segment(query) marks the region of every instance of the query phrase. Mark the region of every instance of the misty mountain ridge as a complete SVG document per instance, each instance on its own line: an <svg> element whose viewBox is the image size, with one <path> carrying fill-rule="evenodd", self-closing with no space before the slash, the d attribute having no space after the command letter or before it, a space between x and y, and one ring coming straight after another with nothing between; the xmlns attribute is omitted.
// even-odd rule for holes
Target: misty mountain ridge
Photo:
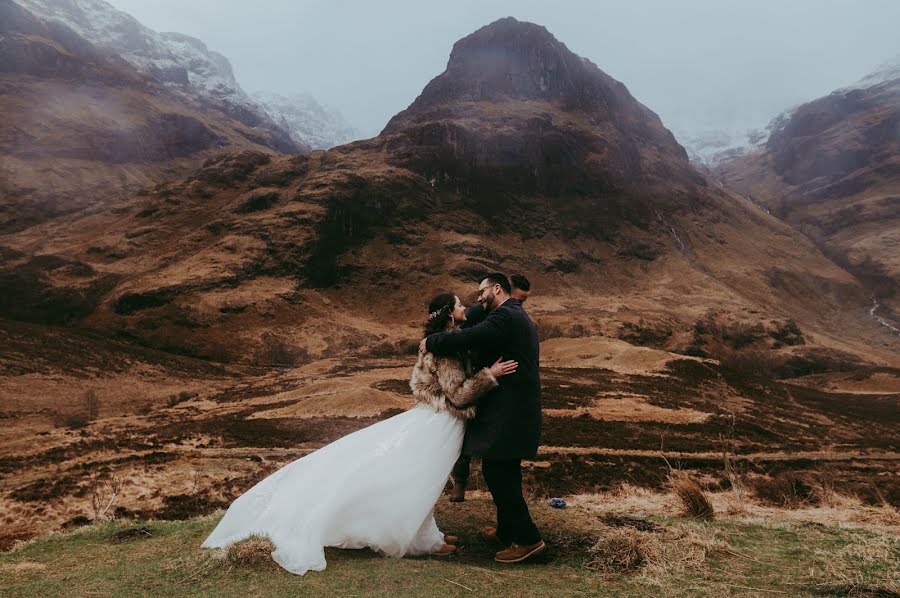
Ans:
<svg viewBox="0 0 900 598"><path fill-rule="evenodd" d="M284 95L271 92L254 92L252 97L269 115L272 119L289 131L295 138L302 139L313 149L326 149L347 143L360 138L359 132L347 122L338 110L321 105L312 95L307 93Z"/></svg>
<svg viewBox="0 0 900 598"><path fill-rule="evenodd" d="M729 129L711 129L699 132L689 128L678 128L675 132L677 138L686 148L693 162L699 166L713 168L722 163L762 149L772 134L785 126L801 104L797 104L787 108L771 119L765 127L733 127ZM884 62L871 72L865 75L853 84L836 89L832 94L842 95L854 90L864 90L885 84L889 87L900 86L900 54Z"/></svg>
<svg viewBox="0 0 900 598"><path fill-rule="evenodd" d="M256 118L253 113L163 82L147 72L141 72L115 52L93 44L58 19L43 18L11 0L0 0L0 31L5 39L0 51L0 107L5 117L0 123L0 152L3 176L0 180L0 230L18 230L47 219L88 207L100 207L124 193L187 173L207 158L222 151L246 149L295 152L303 150L284 131L267 118Z"/></svg>
<svg viewBox="0 0 900 598"><path fill-rule="evenodd" d="M746 155L723 161L715 167L714 173L726 186L751 198L812 238L830 257L865 281L874 296L874 308L894 323L900 318L897 296L900 291L900 60L894 59L854 84L802 105L787 113L772 127L765 143Z"/></svg>
<svg viewBox="0 0 900 598"><path fill-rule="evenodd" d="M506 17L479 30L454 44L446 70L429 82L415 101L389 121L381 137L397 137L390 145L396 149L390 161L426 173L437 181L459 179L460 183L485 192L503 189L519 193L586 194L630 188L646 191L667 184L684 192L706 183L688 164L687 154L653 112L635 100L622 83L612 79L591 62L573 53L541 26Z"/></svg>
<svg viewBox="0 0 900 598"><path fill-rule="evenodd" d="M6 117L0 124L0 169L0 230L18 230L53 217L88 207L101 208L123 194L181 176L198 167L207 158L224 151L248 150L294 154L309 150L309 146L296 140L287 123L278 121L247 96L236 81L227 59L193 38L175 33L158 34L101 0L22 1L0 0L0 31L5 37L0 51L0 107ZM314 111L303 129L321 145L339 141L348 133L340 116L322 109L308 97L303 105ZM302 120L302 109L294 108L294 120Z"/></svg>
<svg viewBox="0 0 900 598"><path fill-rule="evenodd" d="M249 151L211 159L187 178L117 202L112 208L59 220L4 238L12 257L1 274L20 292L45 298L36 304L2 306L5 316L40 323L59 322L57 313L75 314L68 323L127 337L157 348L220 360L247 361L275 337L312 359L401 342L420 318L395 302L396 288L465 289L487 270L526 271L548 302L534 313L548 325L572 325L573 316L585 332L621 335L630 325L669 331L653 341L670 350L708 352L694 333L698 321L735 319L775 330L790 318L819 334L817 342L780 349L790 356L816 347L866 353L856 332L835 336L834 321L865 335L878 328L865 311L869 299L857 282L818 253L805 238L751 204L712 185L692 167L685 152L655 114L632 97L626 87L569 50L542 27L504 18L455 43L446 71L427 84L418 98L390 121L381 136L299 156L273 156ZM77 280L50 274L65 266L83 273Z"/></svg>
<svg viewBox="0 0 900 598"><path fill-rule="evenodd" d="M133 17L102 0L16 0L23 6L43 17L61 22L98 47L114 52L142 73L147 73L173 90L189 94L202 102L219 106L229 115L252 127L281 128L293 141L276 149L287 153L299 153L313 147L331 146L348 141L347 127L339 113L322 109L309 94L298 96L299 105L292 107L283 101L279 101L280 110L273 115L243 90L235 77L229 60L222 54L209 49L201 40L181 33L155 31L143 25ZM314 113L304 120L302 114L307 108ZM281 122L282 114L292 114L288 121ZM303 126L290 127L295 122L304 122ZM307 142L303 135L309 136L314 143Z"/></svg>
<svg viewBox="0 0 900 598"><path fill-rule="evenodd" d="M891 59L884 62L873 71L865 76L856 83L848 87L848 89L863 89L868 88L885 83L889 83L893 86L900 85L900 53Z"/></svg>

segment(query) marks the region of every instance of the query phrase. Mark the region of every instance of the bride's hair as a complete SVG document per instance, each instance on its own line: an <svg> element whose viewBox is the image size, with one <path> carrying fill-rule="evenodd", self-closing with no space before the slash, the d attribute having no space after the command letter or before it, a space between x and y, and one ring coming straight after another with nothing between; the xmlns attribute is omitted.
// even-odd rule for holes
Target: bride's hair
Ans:
<svg viewBox="0 0 900 598"><path fill-rule="evenodd" d="M429 314L428 319L425 325L425 336L438 332L446 331L447 326L451 319L451 315L456 303L456 296L451 293L444 293L435 297L430 303L428 308Z"/></svg>

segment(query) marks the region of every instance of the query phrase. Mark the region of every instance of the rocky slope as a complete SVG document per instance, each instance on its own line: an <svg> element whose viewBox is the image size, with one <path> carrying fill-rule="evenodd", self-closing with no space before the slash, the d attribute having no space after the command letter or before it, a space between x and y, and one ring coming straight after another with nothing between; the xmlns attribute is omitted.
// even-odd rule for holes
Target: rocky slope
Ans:
<svg viewBox="0 0 900 598"><path fill-rule="evenodd" d="M896 358L897 345L868 314L869 297L858 281L821 255L809 240L754 205L711 184L691 166L686 153L652 111L635 100L623 85L569 50L542 27L504 18L457 42L444 72L429 83L414 104L393 118L379 137L301 156L275 156L249 151L211 160L187 179L98 209L0 238L5 254L2 283L29 301L0 303L3 317L42 323L71 324L118 335L165 350L226 361L292 363L367 350L391 355L415 338L428 295L448 288L466 296L486 270L523 271L539 290L529 305L545 337L599 333L695 354L710 354L716 348L774 350L803 369L856 360L884 363ZM816 350L832 357L809 361Z"/></svg>
<svg viewBox="0 0 900 598"><path fill-rule="evenodd" d="M100 203L129 191L189 172L212 154L243 149L271 152L300 152L304 150L260 111L257 115L223 98L216 99L217 87L204 96L170 81L161 69L139 68L116 53L95 44L62 20L43 18L10 0L0 0L0 109L5 116L0 124L0 230L18 230L50 217ZM59 3L58 7L79 6L74 3ZM124 23L139 27L133 19Z"/></svg>
<svg viewBox="0 0 900 598"><path fill-rule="evenodd" d="M900 69L897 63L890 63L853 86L837 91L799 107L773 129L764 147L752 154L721 164L715 174L727 187L745 195L808 235L833 259L857 275L881 304L881 315L897 323L900 305L897 300L900 283Z"/></svg>

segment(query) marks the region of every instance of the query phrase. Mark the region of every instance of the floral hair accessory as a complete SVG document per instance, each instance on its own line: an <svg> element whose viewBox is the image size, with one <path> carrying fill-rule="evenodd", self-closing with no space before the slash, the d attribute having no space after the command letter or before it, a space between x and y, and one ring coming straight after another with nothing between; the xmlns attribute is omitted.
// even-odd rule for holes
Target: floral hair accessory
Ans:
<svg viewBox="0 0 900 598"><path fill-rule="evenodd" d="M445 306L429 314L429 320L432 320L438 317L445 311L448 306Z"/></svg>

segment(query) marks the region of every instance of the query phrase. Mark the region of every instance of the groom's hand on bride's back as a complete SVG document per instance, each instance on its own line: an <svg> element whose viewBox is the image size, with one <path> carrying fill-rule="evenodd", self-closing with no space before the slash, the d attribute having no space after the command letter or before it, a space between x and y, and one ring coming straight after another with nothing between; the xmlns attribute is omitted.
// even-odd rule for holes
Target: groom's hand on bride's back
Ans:
<svg viewBox="0 0 900 598"><path fill-rule="evenodd" d="M497 378L512 374L516 372L519 363L513 360L502 361L502 356L497 359L497 360L490 368L491 374L496 378Z"/></svg>

